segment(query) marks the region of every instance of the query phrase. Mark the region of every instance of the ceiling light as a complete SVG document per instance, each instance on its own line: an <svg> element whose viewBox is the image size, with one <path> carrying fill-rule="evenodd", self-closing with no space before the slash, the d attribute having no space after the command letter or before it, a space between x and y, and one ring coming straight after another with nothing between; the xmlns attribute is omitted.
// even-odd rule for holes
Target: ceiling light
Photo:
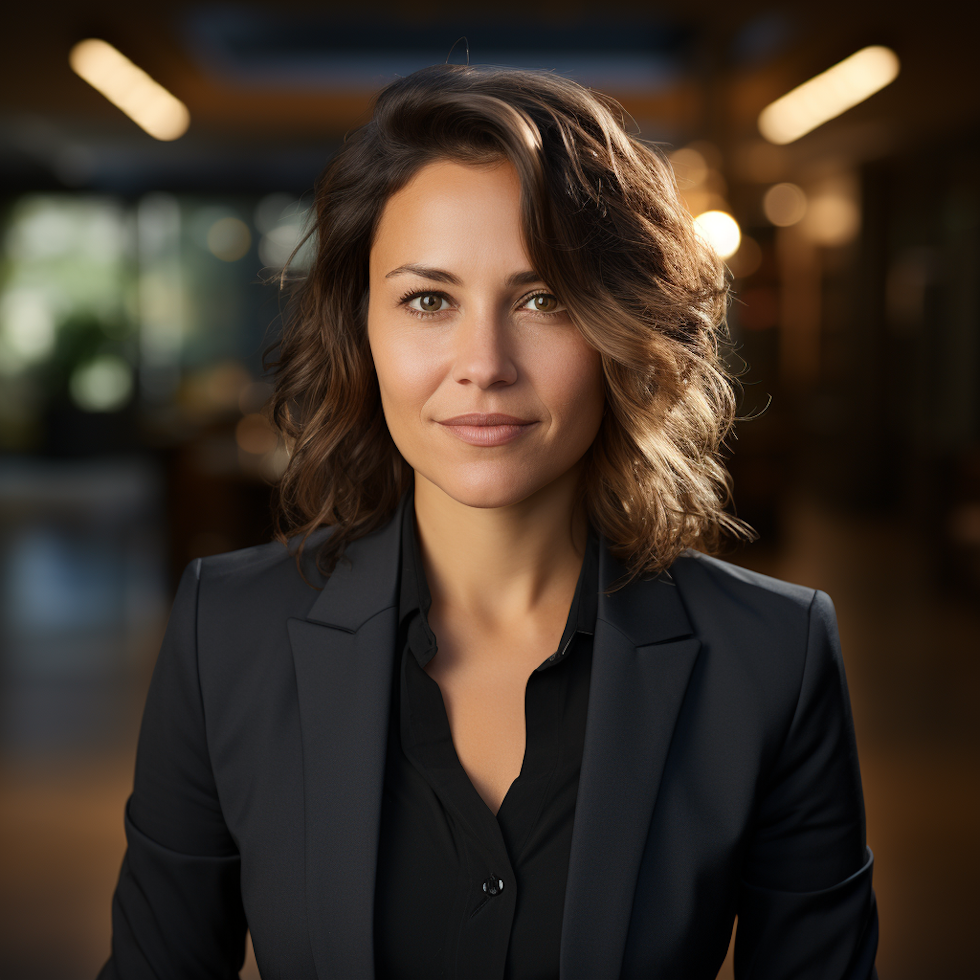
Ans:
<svg viewBox="0 0 980 980"><path fill-rule="evenodd" d="M75 44L69 55L69 63L73 70L148 133L157 139L167 141L177 139L185 133L190 121L189 113L185 105L110 44L100 39L87 39Z"/></svg>
<svg viewBox="0 0 980 980"><path fill-rule="evenodd" d="M794 89L765 108L759 116L758 127L763 136L773 144L788 144L863 101L892 82L898 75L900 68L899 59L893 51L884 46L870 46L859 51Z"/></svg>

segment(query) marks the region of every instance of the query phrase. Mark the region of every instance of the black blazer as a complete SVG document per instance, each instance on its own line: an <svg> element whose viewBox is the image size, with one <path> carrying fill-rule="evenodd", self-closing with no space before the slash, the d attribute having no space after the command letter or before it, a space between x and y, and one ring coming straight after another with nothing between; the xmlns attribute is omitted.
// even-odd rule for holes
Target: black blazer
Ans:
<svg viewBox="0 0 980 980"><path fill-rule="evenodd" d="M568 874L560 954L562 980L625 978L715 980L737 915L736 977L763 980L873 977L877 924L854 736L832 604L826 595L689 552L657 580L636 582L599 600L585 744ZM247 921L263 980L349 979L373 977L373 900L398 596L400 511L383 529L354 543L321 592L305 584L285 547L273 544L192 562L183 576L147 700L126 824L128 846L113 904L113 953L102 978L235 977L241 965ZM603 541L599 582L609 585L624 572Z"/></svg>

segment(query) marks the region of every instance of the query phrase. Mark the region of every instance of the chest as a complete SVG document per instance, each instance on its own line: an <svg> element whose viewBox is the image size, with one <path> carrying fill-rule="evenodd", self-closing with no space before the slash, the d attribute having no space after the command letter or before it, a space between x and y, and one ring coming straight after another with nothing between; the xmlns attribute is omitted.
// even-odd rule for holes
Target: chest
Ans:
<svg viewBox="0 0 980 980"><path fill-rule="evenodd" d="M531 657L509 658L496 662L489 658L454 659L440 652L427 666L426 672L439 685L457 757L474 787L492 812L496 814L510 786L520 774L526 750L526 693L529 676L543 658L532 652Z"/></svg>
<svg viewBox="0 0 980 980"><path fill-rule="evenodd" d="M438 652L424 668L440 689L457 757L471 782L490 810L496 815L511 784L521 773L527 742L526 692L530 675L556 651L568 611L558 606L542 615L526 620L505 631L487 629L469 618L449 616L444 610L432 609L429 620L438 638Z"/></svg>

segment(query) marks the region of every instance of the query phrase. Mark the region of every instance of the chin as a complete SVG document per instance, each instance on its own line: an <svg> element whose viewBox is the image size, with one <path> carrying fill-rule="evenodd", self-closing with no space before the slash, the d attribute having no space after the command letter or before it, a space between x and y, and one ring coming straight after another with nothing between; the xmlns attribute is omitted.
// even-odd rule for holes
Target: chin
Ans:
<svg viewBox="0 0 980 980"><path fill-rule="evenodd" d="M527 466L503 465L481 465L469 466L453 467L450 473L421 469L416 470L449 497L465 506L484 509L506 507L521 503L553 482L561 473L542 472L532 473Z"/></svg>

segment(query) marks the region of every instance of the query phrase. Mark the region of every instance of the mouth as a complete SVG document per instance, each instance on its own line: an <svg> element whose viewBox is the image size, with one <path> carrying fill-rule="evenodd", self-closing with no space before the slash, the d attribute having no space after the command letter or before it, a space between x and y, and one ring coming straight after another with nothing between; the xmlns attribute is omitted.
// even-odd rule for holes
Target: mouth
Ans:
<svg viewBox="0 0 980 980"><path fill-rule="evenodd" d="M501 413L486 414L472 413L438 421L440 425L454 436L471 445L486 447L497 446L511 442L525 434L537 424L537 420L522 419Z"/></svg>
<svg viewBox="0 0 980 980"><path fill-rule="evenodd" d="M488 426L511 425L528 425L533 424L535 420L523 419L500 413L487 414L471 413L439 421L443 425Z"/></svg>

